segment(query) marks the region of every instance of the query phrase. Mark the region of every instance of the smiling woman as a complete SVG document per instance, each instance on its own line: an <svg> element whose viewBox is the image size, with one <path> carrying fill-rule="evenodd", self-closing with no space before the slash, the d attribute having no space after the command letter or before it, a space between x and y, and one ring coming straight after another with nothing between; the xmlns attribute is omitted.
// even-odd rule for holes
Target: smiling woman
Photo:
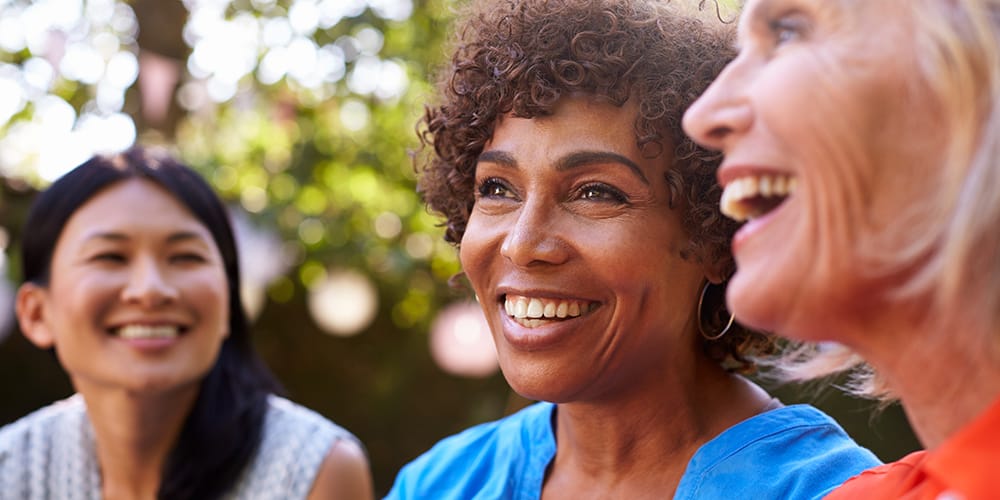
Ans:
<svg viewBox="0 0 1000 500"><path fill-rule="evenodd" d="M1000 196L1000 0L747 0L740 22L740 54L684 116L684 127L698 143L726 154L717 178L725 188L722 210L745 223L732 239L738 267L728 291L728 301L740 321L806 343L790 355L798 362L791 374L805 380L854 369L854 392L884 400L899 398L918 436L928 449L851 480L829 498L996 498L1000 483L996 472L1000 451ZM769 195L761 188L767 179L785 179L785 190ZM821 350L808 343L824 342Z"/></svg>
<svg viewBox="0 0 1000 500"><path fill-rule="evenodd" d="M0 491L15 498L140 498L183 499L268 497L295 498L371 498L371 488L365 455L353 435L313 412L275 395L277 384L252 350L246 318L240 301L236 246L225 208L204 181L191 170L169 158L134 149L112 158L95 157L64 176L39 196L31 210L22 247L24 279L17 296L17 313L24 336L40 348L53 349L78 394L34 413L0 429Z"/></svg>
<svg viewBox="0 0 1000 500"><path fill-rule="evenodd" d="M445 439L401 470L388 498L817 498L877 460L854 444L832 420L805 404L786 407L737 372L753 370L755 357L767 355L772 346L767 337L733 322L719 298L733 267L727 243L736 225L720 217L714 174L719 156L697 147L680 131L681 114L731 57L728 27L677 0L520 0L499 3L485 0L473 3L456 28L456 50L438 86L438 99L423 116L424 138L435 153L422 165L420 187L427 205L447 218L447 240L458 245L462 267L480 302L491 331L504 377L517 393L540 402L510 416Z"/></svg>

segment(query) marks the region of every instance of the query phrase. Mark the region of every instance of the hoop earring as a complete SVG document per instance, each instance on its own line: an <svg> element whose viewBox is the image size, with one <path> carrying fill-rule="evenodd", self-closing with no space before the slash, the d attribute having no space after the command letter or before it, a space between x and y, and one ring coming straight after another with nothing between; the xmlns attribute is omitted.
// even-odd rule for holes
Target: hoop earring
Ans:
<svg viewBox="0 0 1000 500"><path fill-rule="evenodd" d="M725 327L719 332L711 335L706 332L702 322L703 312L703 304L706 293L708 289L712 284L711 282L707 282L704 287L699 298L698 307L698 319L697 323L699 331L703 338L710 341L720 340L730 329L734 322L734 315L730 311L730 317Z"/></svg>

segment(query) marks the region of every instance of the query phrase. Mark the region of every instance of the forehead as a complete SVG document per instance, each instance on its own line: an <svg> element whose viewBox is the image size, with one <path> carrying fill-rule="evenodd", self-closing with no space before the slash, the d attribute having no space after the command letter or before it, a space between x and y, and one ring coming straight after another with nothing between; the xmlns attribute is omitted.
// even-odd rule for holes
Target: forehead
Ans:
<svg viewBox="0 0 1000 500"><path fill-rule="evenodd" d="M635 125L638 114L637 105L630 100L621 106L587 95L571 95L560 99L549 115L538 116L528 119L506 115L499 122L487 147L518 150L527 148L545 150L555 154L559 150L571 150L596 146L609 147L616 150L630 150L636 147L637 140ZM541 141L550 141L543 148Z"/></svg>
<svg viewBox="0 0 1000 500"><path fill-rule="evenodd" d="M738 30L740 38L750 36L757 27L766 27L768 22L777 17L792 14L803 14L825 22L834 22L839 25L853 26L861 20L867 19L873 21L877 24L890 23L908 9L914 7L906 3L899 5L899 0L748 0L743 10Z"/></svg>
<svg viewBox="0 0 1000 500"><path fill-rule="evenodd" d="M186 231L208 237L210 233L183 203L167 190L154 182L146 179L134 178L115 183L100 191L78 208L68 220L59 241L69 237L81 238L100 232L167 231Z"/></svg>

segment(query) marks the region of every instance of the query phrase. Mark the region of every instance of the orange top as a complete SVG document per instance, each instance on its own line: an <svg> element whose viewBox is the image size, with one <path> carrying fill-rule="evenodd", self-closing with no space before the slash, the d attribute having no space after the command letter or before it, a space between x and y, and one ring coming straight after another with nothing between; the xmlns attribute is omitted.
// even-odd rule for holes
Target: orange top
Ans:
<svg viewBox="0 0 1000 500"><path fill-rule="evenodd" d="M973 500L1000 499L1000 399L996 399L985 412L953 435L935 450L914 452L896 462L870 469L850 479L827 496L825 500L870 499L932 500L938 499Z"/></svg>

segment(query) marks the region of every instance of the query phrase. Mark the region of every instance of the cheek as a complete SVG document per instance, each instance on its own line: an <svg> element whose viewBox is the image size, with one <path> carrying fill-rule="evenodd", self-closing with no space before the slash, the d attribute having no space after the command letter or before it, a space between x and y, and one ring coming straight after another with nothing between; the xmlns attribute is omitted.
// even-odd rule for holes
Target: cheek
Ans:
<svg viewBox="0 0 1000 500"><path fill-rule="evenodd" d="M228 283L224 273L209 273L186 280L189 295L192 304L200 310L200 315L212 331L220 333L224 336L228 335L229 325L229 313L230 307Z"/></svg>
<svg viewBox="0 0 1000 500"><path fill-rule="evenodd" d="M469 220L459 248L459 258L462 269L478 292L478 279L483 275L491 257L499 257L499 246L489 243L497 238L492 234L496 230L496 226L482 223L481 218L474 213Z"/></svg>
<svg viewBox="0 0 1000 500"><path fill-rule="evenodd" d="M81 330L97 324L118 301L120 287L115 286L114 281L101 276L80 276L71 287L53 287L49 305L50 319L57 323L54 334L66 337L78 338L83 336L74 334Z"/></svg>
<svg viewBox="0 0 1000 500"><path fill-rule="evenodd" d="M878 177L883 163L879 156L885 148L882 138L887 125L884 110L871 103L892 101L889 82L876 76L864 65L847 69L842 62L820 59L810 64L805 70L792 74L788 81L770 90L772 106L763 106L760 112L763 123L772 137L779 138L783 155L799 176L799 223L802 234L808 236L811 253L821 253L819 260L832 259L852 253L845 247L853 247L866 229L877 225L872 208L878 189Z"/></svg>

